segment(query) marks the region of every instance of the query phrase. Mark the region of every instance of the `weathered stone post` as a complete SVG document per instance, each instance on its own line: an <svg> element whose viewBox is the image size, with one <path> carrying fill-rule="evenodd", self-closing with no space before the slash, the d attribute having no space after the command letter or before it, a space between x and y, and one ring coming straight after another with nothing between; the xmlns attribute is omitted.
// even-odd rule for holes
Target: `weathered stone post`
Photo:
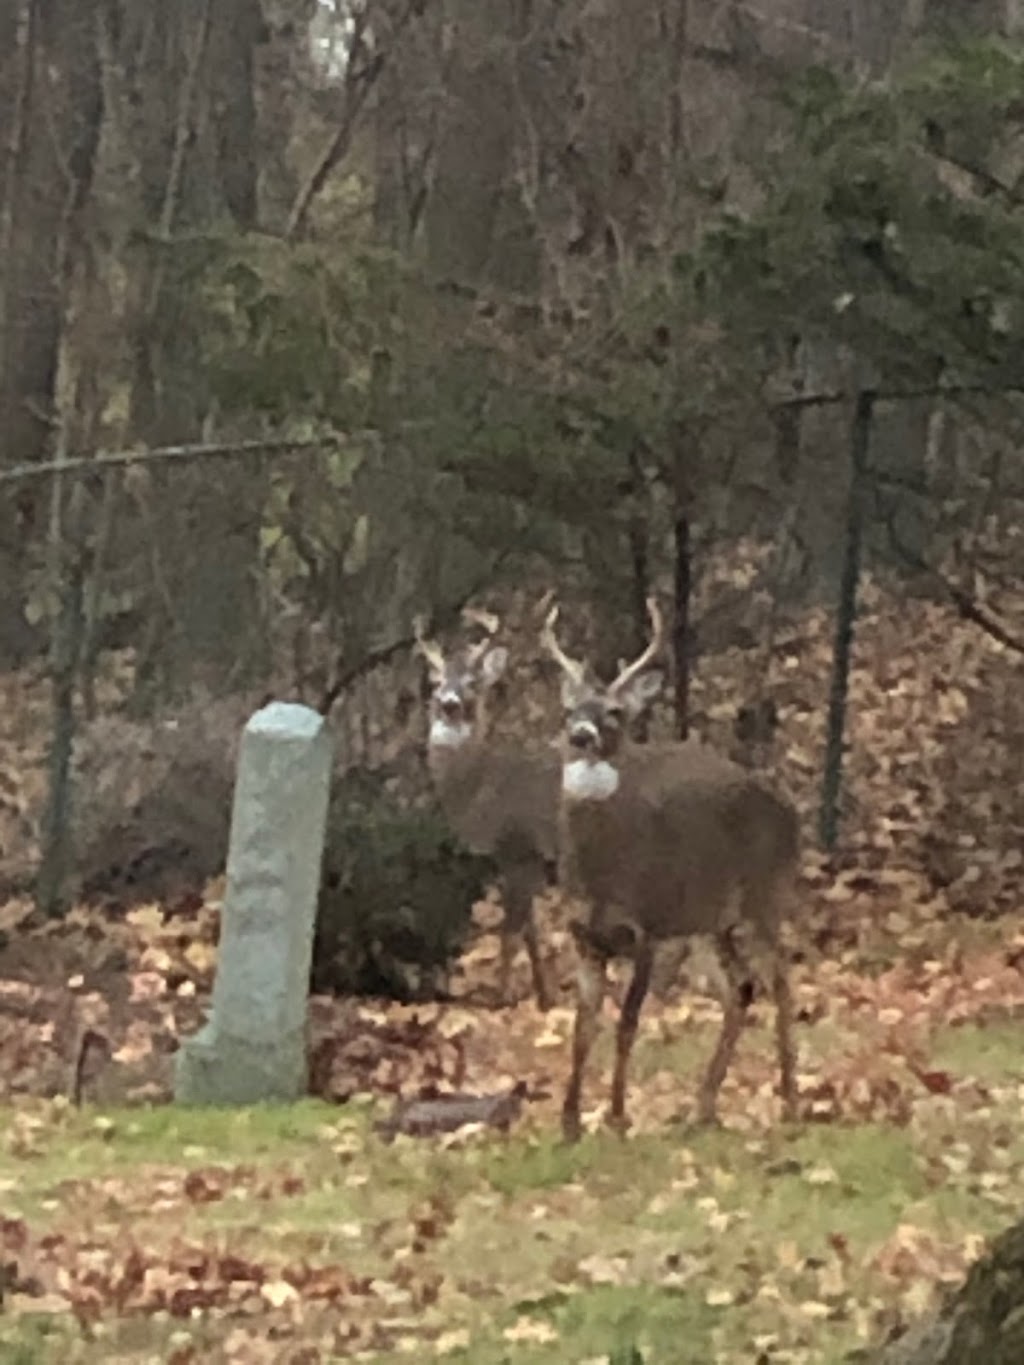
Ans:
<svg viewBox="0 0 1024 1365"><path fill-rule="evenodd" d="M176 1099L185 1104L240 1104L297 1098L307 1091L307 1012L310 966L331 771L331 741L322 716L304 705L272 702L251 717L242 737L235 790L217 971L208 1023L182 1045L176 1062Z"/></svg>

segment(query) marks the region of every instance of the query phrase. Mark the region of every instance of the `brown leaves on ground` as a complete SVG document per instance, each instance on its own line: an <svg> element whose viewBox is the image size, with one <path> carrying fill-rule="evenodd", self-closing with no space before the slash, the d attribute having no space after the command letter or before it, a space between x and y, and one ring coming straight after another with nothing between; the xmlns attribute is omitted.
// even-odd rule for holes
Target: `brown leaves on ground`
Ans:
<svg viewBox="0 0 1024 1365"><path fill-rule="evenodd" d="M256 1336L278 1342L281 1353L267 1359L291 1359L292 1343L301 1343L308 1361L333 1359L371 1349L389 1349L408 1324L408 1316L435 1304L444 1278L422 1255L443 1236L455 1213L451 1201L437 1194L412 1205L394 1250L394 1263L387 1279L337 1259L333 1230L302 1234L303 1252L289 1255L259 1231L259 1202L293 1198L304 1193L303 1179L292 1173L242 1166L178 1170L135 1169L128 1178L78 1182L64 1191L65 1207L55 1224L38 1231L26 1218L0 1217L0 1307L10 1316L66 1315L87 1329L125 1317L163 1317L189 1324L200 1320L216 1322L227 1359L260 1360L244 1324L253 1323ZM242 1201L253 1223L219 1231L188 1232L188 1207L222 1199ZM207 1358L193 1342L173 1357L182 1363Z"/></svg>
<svg viewBox="0 0 1024 1365"><path fill-rule="evenodd" d="M333 1303L373 1294L370 1281L341 1266L249 1259L228 1243L210 1238L202 1242L174 1239L165 1251L126 1242L122 1231L116 1240L49 1233L35 1238L22 1223L19 1232L14 1274L7 1280L12 1294L34 1298L43 1293L65 1299L69 1310L83 1323L111 1313L122 1315L167 1312L173 1317L187 1319L197 1310L219 1309L233 1316L261 1316L269 1307L280 1309L295 1301Z"/></svg>
<svg viewBox="0 0 1024 1365"><path fill-rule="evenodd" d="M1012 766L1024 728L1018 660L941 607L921 601L892 603L868 587L852 679L845 853L831 861L809 850L805 863L806 906L790 937L798 1021L801 1119L807 1124L913 1125L923 1107L947 1114L951 1132L993 1104L992 1082L935 1061L933 1040L948 1027L1018 1017L1024 1010L1024 856L1024 788ZM375 1350L422 1348L422 1324L410 1333L406 1316L435 1303L444 1286L427 1253L444 1238L456 1214L427 1198L409 1213L389 1278L369 1279L328 1245L298 1257L256 1252L242 1231L192 1233L190 1217L236 1200L253 1211L306 1193L302 1171L209 1163L65 1183L59 1210L44 1220L0 1216L0 1290L5 1312L62 1313L88 1324L108 1316L220 1314L231 1323L222 1345L227 1359L309 1362ZM25 899L0 906L0 1101L76 1094L103 1104L168 1099L176 1041L200 1024L215 970L221 887L214 884L203 901L171 916L159 905L137 906L122 918L78 907L62 923L35 924ZM416 1008L369 1001L311 1001L313 1091L338 1104L369 1094L395 1105L395 1133L415 1130L423 1114L432 1141L452 1140L418 1096L509 1097L525 1084L539 1098L523 1123L553 1130L568 1067L574 958L565 908L553 894L543 905L542 941L565 1004L541 1017L531 1004L525 961L518 962L521 1005L500 1012L479 1007L494 996L498 947L489 922L465 955L452 1002ZM645 1005L630 1099L634 1135L692 1116L696 1080L721 1013L715 1001L677 988ZM830 622L820 611L806 615L781 641L771 686L783 716L778 770L811 827L822 751ZM943 1241L908 1221L871 1252L870 1270L892 1286L899 1315L925 1307L921 1294L956 1277L981 1243ZM756 1143L775 1130L779 1112L766 1004L760 995L752 1011L758 1039L744 1038L721 1095L724 1123ZM845 1287L853 1268L841 1234L813 1262L782 1247L776 1274L792 1281L782 1299L807 1338L838 1313L859 1314ZM998 1208L1013 1190L998 1165L953 1138L924 1168L929 1184L965 1182ZM702 661L693 697L712 734L745 695L748 660L728 650ZM630 1283L634 1260L604 1251L575 1259L566 1274L575 1284ZM19 1105L0 1142L14 1162L34 1159L44 1121L28 1103ZM0 732L0 817L24 823L30 804L9 777L17 736ZM718 1238L736 1222L687 1168L674 1181ZM503 1330L509 1343L544 1345L551 1325L528 1313ZM759 1288L707 1285L707 1306L725 1308L771 1288L765 1277ZM470 1340L458 1325L438 1328L432 1354L457 1353ZM657 1283L690 1283L700 1263L676 1256ZM589 1122L598 1122L608 1094L598 1057L591 1085ZM166 1214L164 1235L137 1237L125 1230ZM167 1358L179 1365L204 1358L186 1339ZM800 1173L811 1186L832 1179L826 1166ZM341 1141L338 1163L350 1170L356 1149ZM627 972L618 970L612 992L621 998ZM581 1216L570 1199L561 1216Z"/></svg>
<svg viewBox="0 0 1024 1365"><path fill-rule="evenodd" d="M257 1324L254 1337L277 1341L280 1353L267 1359L286 1359L289 1339L304 1344L309 1362L389 1344L391 1334L384 1328L391 1285L357 1273L343 1264L247 1255L235 1238L207 1236L198 1241L176 1236L164 1246L142 1245L121 1229L103 1235L34 1234L22 1220L0 1220L0 1241L5 1263L5 1310L10 1314L70 1315L85 1328L111 1317L166 1315L187 1324L202 1315L215 1315L225 1326L224 1354L230 1359L260 1360L255 1350L250 1351L245 1322ZM196 1345L184 1344L170 1357L182 1365L203 1358Z"/></svg>

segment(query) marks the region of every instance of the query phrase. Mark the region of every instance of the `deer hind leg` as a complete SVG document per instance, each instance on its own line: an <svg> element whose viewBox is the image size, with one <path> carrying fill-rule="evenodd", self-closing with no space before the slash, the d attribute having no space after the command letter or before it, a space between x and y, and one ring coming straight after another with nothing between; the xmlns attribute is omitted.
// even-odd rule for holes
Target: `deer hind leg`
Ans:
<svg viewBox="0 0 1024 1365"><path fill-rule="evenodd" d="M780 947L776 947L773 955L772 972L772 988L776 1012L776 1034L784 1121L791 1122L795 1120L797 1108L797 1093L795 1063L795 1052L792 1039L793 1005L786 964Z"/></svg>
<svg viewBox="0 0 1024 1365"><path fill-rule="evenodd" d="M534 990L538 1006L543 1011L550 1009L553 1002L544 967L535 917L535 900L544 882L545 875L543 865L525 864L509 868L505 875L504 898L504 921L501 933L501 952L499 970L499 991L502 1004L511 1004L510 989L511 967L515 949L515 936L522 934L531 967Z"/></svg>
<svg viewBox="0 0 1024 1365"><path fill-rule="evenodd" d="M511 970L515 952L515 934L506 923L502 925L500 933L500 946L498 988L499 1003L503 1006L511 1005Z"/></svg>
<svg viewBox="0 0 1024 1365"><path fill-rule="evenodd" d="M749 973L745 972L731 933L727 931L716 936L715 943L725 976L724 1017L717 1044L701 1084L698 1097L698 1123L709 1124L716 1122L717 1096L732 1060L750 1001Z"/></svg>
<svg viewBox="0 0 1024 1365"><path fill-rule="evenodd" d="M606 963L604 957L581 943L577 974L577 1002L572 1049L572 1068L562 1108L562 1131L566 1141L575 1142L580 1139L582 1128L580 1111L581 1107L583 1080L587 1061L598 1032L606 982Z"/></svg>
<svg viewBox="0 0 1024 1365"><path fill-rule="evenodd" d="M654 952L645 940L636 949L632 976L619 1016L616 1037L616 1053L612 1084L610 1124L622 1133L628 1126L625 1110L626 1084L628 1064L637 1033L640 1012L651 983Z"/></svg>

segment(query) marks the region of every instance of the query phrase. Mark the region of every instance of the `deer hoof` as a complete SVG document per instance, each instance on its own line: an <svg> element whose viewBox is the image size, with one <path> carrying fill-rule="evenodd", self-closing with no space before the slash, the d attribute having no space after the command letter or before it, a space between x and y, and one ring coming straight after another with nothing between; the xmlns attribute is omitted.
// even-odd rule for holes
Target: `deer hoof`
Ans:
<svg viewBox="0 0 1024 1365"><path fill-rule="evenodd" d="M628 1116L624 1113L620 1113L610 1112L606 1121L607 1126L621 1138L625 1138L632 1125Z"/></svg>

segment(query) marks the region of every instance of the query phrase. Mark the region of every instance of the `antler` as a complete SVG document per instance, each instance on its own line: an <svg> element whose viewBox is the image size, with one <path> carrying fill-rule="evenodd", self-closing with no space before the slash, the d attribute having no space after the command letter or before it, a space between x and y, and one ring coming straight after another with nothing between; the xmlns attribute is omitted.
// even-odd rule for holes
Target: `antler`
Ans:
<svg viewBox="0 0 1024 1365"><path fill-rule="evenodd" d="M462 618L466 623L480 625L490 635L494 635L500 627L501 623L500 617L483 609L468 607L462 609Z"/></svg>
<svg viewBox="0 0 1024 1365"><path fill-rule="evenodd" d="M554 588L549 588L543 595L531 612L535 612L537 618L545 618L550 608L555 603L556 592Z"/></svg>
<svg viewBox="0 0 1024 1365"><path fill-rule="evenodd" d="M540 638L541 645L574 683L582 683L586 666L584 662L574 660L563 651L557 640L554 629L559 615L559 608L556 602L547 614Z"/></svg>
<svg viewBox="0 0 1024 1365"><path fill-rule="evenodd" d="M500 628L501 620L499 616L479 608L465 607L461 613L462 620L467 624L473 624L482 627L486 633L484 639L475 645L468 648L466 652L467 663L474 666L488 650L494 636Z"/></svg>
<svg viewBox="0 0 1024 1365"><path fill-rule="evenodd" d="M445 666L445 660L443 652L437 642L425 637L425 622L422 615L418 615L414 618L413 627L417 651L426 659L429 665L439 673L443 673Z"/></svg>
<svg viewBox="0 0 1024 1365"><path fill-rule="evenodd" d="M607 690L610 695L616 693L647 667L660 651L663 643L664 631L664 622L655 597L649 596L646 603L651 625L651 638L646 648L632 664L621 665L619 674Z"/></svg>

